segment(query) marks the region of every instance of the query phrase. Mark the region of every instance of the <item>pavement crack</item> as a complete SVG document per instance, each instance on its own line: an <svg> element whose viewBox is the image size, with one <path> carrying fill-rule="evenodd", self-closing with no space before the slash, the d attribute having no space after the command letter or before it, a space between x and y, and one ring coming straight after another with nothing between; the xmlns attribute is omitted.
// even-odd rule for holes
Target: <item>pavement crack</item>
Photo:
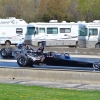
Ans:
<svg viewBox="0 0 100 100"><path fill-rule="evenodd" d="M78 88L86 85L88 84L80 84L73 87L74 88Z"/></svg>

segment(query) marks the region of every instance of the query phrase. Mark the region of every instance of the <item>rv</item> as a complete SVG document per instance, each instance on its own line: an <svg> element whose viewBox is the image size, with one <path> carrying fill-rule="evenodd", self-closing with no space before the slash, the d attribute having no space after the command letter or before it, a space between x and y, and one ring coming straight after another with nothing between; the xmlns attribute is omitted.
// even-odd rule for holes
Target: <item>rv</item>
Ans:
<svg viewBox="0 0 100 100"><path fill-rule="evenodd" d="M79 31L78 42L78 46L81 48L100 48L100 20L94 20L93 22L85 23L83 23L79 24Z"/></svg>
<svg viewBox="0 0 100 100"><path fill-rule="evenodd" d="M10 45L14 44L15 46L18 42L23 41L24 41L25 35L27 31L27 23L22 19L17 19L14 17L10 17L6 19L0 19L0 44Z"/></svg>
<svg viewBox="0 0 100 100"><path fill-rule="evenodd" d="M78 27L79 23L71 22L69 22L69 23L65 21L59 22L56 20L50 20L50 22L46 23L45 22L29 23L27 27L27 34L25 36L25 42L28 44L35 45L33 46L38 46L44 44L46 46L70 46L68 47L73 46L77 47L78 41Z"/></svg>

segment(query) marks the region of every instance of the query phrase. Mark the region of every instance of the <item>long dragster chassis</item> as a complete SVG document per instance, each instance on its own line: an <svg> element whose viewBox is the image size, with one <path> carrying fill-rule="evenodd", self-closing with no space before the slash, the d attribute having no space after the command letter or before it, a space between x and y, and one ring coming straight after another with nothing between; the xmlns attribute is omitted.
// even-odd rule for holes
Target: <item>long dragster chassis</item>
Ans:
<svg viewBox="0 0 100 100"><path fill-rule="evenodd" d="M73 60L70 56L63 53L61 54L55 54L52 56L48 56L48 54L45 54L39 57L35 55L34 56L30 55L32 56L26 55L20 55L18 59L17 58L17 62L20 67L24 67L28 66L26 67L32 66L36 64L38 65L42 63L43 64L49 65L52 66L64 66L68 67L66 66L76 67L80 67L93 68L95 70L99 70L100 69L99 65L100 67L100 63L98 62L90 63L92 62L86 62L75 60ZM48 53L50 53L49 51Z"/></svg>
<svg viewBox="0 0 100 100"><path fill-rule="evenodd" d="M0 53L3 58L5 58L13 56L17 59L17 62L20 67L33 67L34 65L47 64L45 65L56 66L64 66L68 67L66 66L76 67L80 67L93 68L95 70L100 70L100 62L92 62L94 63L82 61L72 59L68 53L64 53L58 54L54 52L51 52L43 53L44 48L40 49L40 47L38 50L34 51L31 47L31 49L18 50L14 50L11 48L5 49L7 48L3 48L2 50L1 48L1 53ZM38 51L39 50L39 53Z"/></svg>

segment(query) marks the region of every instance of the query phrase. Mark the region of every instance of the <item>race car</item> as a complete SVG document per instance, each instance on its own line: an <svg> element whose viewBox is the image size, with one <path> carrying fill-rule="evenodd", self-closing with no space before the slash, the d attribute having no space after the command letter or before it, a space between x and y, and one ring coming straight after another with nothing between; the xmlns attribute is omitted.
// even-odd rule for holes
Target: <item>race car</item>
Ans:
<svg viewBox="0 0 100 100"><path fill-rule="evenodd" d="M0 54L2 58L13 58L17 59L18 57L18 56L23 54L23 55L31 53L31 52L35 54L40 55L43 53L44 47L40 47L36 50L35 50L28 45L24 45L23 48L18 46L18 48L16 49L11 47L7 48L5 47L1 49Z"/></svg>
<svg viewBox="0 0 100 100"><path fill-rule="evenodd" d="M57 54L54 52L50 52L46 53L43 53L43 54L39 56L35 54L31 54L33 53L25 55L20 55L17 60L18 65L21 67L32 67L37 64L38 65L42 64L40 63L52 66L64 66L79 67L89 67L94 69L95 70L99 70L100 68L100 62L96 62L94 63L81 61L77 60L73 60L68 53L65 53Z"/></svg>

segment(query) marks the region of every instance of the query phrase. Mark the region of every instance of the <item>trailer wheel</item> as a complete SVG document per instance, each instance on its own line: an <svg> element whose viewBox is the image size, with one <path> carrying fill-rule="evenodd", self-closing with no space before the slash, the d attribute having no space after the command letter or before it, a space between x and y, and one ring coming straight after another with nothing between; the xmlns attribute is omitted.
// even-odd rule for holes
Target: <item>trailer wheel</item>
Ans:
<svg viewBox="0 0 100 100"><path fill-rule="evenodd" d="M100 44L98 42L95 46L95 48L100 48Z"/></svg>
<svg viewBox="0 0 100 100"><path fill-rule="evenodd" d="M23 55L22 55L18 57L17 62L20 67L26 67L28 63L28 59L27 56Z"/></svg>
<svg viewBox="0 0 100 100"><path fill-rule="evenodd" d="M42 46L42 43L40 42L38 42L38 46Z"/></svg>
<svg viewBox="0 0 100 100"><path fill-rule="evenodd" d="M76 48L79 48L78 43L77 41L76 44Z"/></svg>
<svg viewBox="0 0 100 100"><path fill-rule="evenodd" d="M11 44L11 43L8 39L5 43L6 46L10 46Z"/></svg>
<svg viewBox="0 0 100 100"><path fill-rule="evenodd" d="M2 48L0 52L1 57L6 58L8 58L9 53L7 48Z"/></svg>

